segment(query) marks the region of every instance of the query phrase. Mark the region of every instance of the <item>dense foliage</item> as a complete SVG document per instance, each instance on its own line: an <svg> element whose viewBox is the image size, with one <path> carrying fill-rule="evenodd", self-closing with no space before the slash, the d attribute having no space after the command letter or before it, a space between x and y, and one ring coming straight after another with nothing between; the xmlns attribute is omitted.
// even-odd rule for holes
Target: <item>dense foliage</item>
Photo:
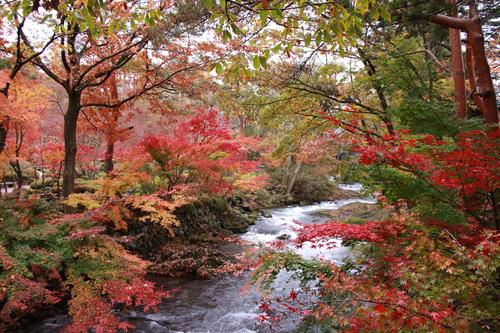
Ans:
<svg viewBox="0 0 500 333"><path fill-rule="evenodd" d="M338 199L346 193L338 189L333 180L362 182L366 194L378 196L381 220L352 219L300 226L296 240L281 239L246 268L253 268L252 282L269 286L282 270L292 271L304 288L292 291L286 299L263 299L260 320L272 329L293 315L300 321L299 330L400 332L499 331L500 136L497 99L498 87L498 14L494 1L394 0L317 1L163 0L142 1L8 0L0 6L0 272L0 331L13 330L48 313L64 310L72 317L67 332L123 332L132 326L119 318L118 310L133 308L151 311L169 294L146 279L146 271L176 276L183 270L207 278L236 269L237 263L224 267L224 253L199 244L182 244L217 226L239 233L256 219L258 208ZM334 247L340 240L353 251L343 263L306 259L283 250L293 246ZM197 217L204 202L212 202L215 212L234 221L185 230L176 214L184 208ZM127 245L145 236L143 230L153 230L162 245L147 254ZM238 224L236 211L249 221ZM153 264L144 258L160 260Z"/></svg>

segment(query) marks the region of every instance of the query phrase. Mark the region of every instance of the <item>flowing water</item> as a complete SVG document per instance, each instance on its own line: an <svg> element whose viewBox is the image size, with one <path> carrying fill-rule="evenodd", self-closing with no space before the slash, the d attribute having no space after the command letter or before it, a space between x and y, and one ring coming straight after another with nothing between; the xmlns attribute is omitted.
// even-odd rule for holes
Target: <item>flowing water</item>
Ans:
<svg viewBox="0 0 500 333"><path fill-rule="evenodd" d="M268 328L264 326L258 326L257 321L260 311L258 306L261 295L259 290L253 289L245 293L241 292L249 277L247 273L236 277L228 277L209 280L175 279L158 277L150 278L168 289L181 288L172 298L166 300L158 307L159 311L154 313L133 312L125 318L136 327L129 332L140 333L172 332L185 333L235 333L268 332ZM353 202L376 203L375 199L369 198L357 198L322 203L304 206L293 206L267 210L271 217L261 217L246 233L239 235L242 239L249 242L256 247L262 247L271 242L283 237L294 239L297 235L297 229L301 226L296 222L305 223L318 223L323 222L327 219L316 212L323 210L336 209ZM290 245L289 249L308 259L321 258L335 262L339 262L349 255L348 248L341 246L339 239L337 247L332 249L314 248L306 242L300 250ZM292 279L290 272L281 272L273 284L274 292L276 296L289 294L290 290L298 288L298 282ZM68 317L50 318L28 332L54 332ZM276 332L291 332L295 327L295 323L290 319ZM361 190L361 184L343 185L342 188L357 191ZM240 248L228 246L228 251L239 252Z"/></svg>

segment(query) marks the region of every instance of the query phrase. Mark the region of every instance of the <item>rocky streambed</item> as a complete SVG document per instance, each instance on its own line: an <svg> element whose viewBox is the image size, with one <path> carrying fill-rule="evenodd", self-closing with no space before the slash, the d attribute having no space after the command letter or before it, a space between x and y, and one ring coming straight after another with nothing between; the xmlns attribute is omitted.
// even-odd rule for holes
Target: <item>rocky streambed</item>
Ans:
<svg viewBox="0 0 500 333"><path fill-rule="evenodd" d="M149 313L133 311L122 314L123 319L126 319L136 327L128 332L141 333L169 332L186 333L236 333L269 332L268 327L258 325L258 317L261 313L258 305L263 292L257 289L252 289L242 294L242 290L249 278L249 272L236 276L221 276L210 279L194 279L192 274L173 278L167 274L150 276L149 278L167 289L179 289L172 298L167 299L158 307L159 312ZM297 222L306 223L321 223L331 218L335 211L342 211L342 207L348 207L353 204L370 205L377 201L372 198L352 198L340 200L323 202L317 204L269 209L250 226L247 231L236 235L245 243L214 243L214 252L205 254L204 260L221 260L250 249L257 251L268 243L280 239L293 239L297 236L296 229L301 227ZM307 243L299 249L289 246L290 250L308 259L321 258L335 262L339 262L349 255L349 249L341 245L339 238L338 246L332 249L316 248ZM69 321L68 316L57 316L45 320L27 329L26 332L55 332ZM275 296L286 295L292 290L299 287L297 281L293 280L289 272L281 272L273 284ZM278 332L292 332L297 324L291 320L274 330ZM162 266L159 259L155 269L175 272L175 268ZM165 259L176 254L175 248L161 252ZM359 185L348 186L347 190L360 190ZM200 251L199 245L193 245L189 250ZM186 256L186 260L197 255L192 253ZM218 225L208 225L207 228L218 228ZM193 210L192 214L202 214L198 211ZM211 215L205 211L205 216ZM198 262L194 260L195 267Z"/></svg>

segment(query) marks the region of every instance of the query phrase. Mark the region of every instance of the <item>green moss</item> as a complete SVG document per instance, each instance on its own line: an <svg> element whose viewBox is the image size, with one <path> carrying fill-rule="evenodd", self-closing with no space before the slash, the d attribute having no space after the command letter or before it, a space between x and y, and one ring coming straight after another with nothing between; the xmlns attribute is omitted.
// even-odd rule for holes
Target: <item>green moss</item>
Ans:
<svg viewBox="0 0 500 333"><path fill-rule="evenodd" d="M38 179L33 182L29 185L31 189L41 189L45 187L50 187L56 184L54 179L50 177L46 177L42 182L42 179Z"/></svg>

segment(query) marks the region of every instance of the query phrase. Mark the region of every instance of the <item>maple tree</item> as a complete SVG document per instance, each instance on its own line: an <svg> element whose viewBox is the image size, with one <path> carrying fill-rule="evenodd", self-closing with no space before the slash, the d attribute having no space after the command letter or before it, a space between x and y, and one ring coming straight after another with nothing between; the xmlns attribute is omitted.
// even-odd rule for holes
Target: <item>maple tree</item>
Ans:
<svg viewBox="0 0 500 333"><path fill-rule="evenodd" d="M304 282L317 280L317 287L291 291L289 295L278 299L270 299L261 304L262 313L260 320L274 326L291 314L298 314L306 319L301 327L331 327L345 331L369 330L379 332L406 329L417 331L436 331L482 329L487 330L497 325L497 316L493 305L498 294L495 287L496 276L494 267L498 259L498 235L478 230L477 226L455 226L443 224L424 224L405 212L400 203L399 212L393 219L356 225L335 222L304 226L295 242L298 246L311 241L318 246L334 247L336 238L358 241L359 257L344 268L327 261L312 263L308 262L298 256L285 253L264 253L256 264L255 282L274 275L281 269L295 271L295 277Z"/></svg>
<svg viewBox="0 0 500 333"><path fill-rule="evenodd" d="M105 136L106 148L104 158L104 171L109 174L114 168L114 160L115 143L124 140L131 134L132 126L124 126L121 124L126 124L132 115L129 109L128 115L124 110L127 110L131 103L129 103L112 108L99 107L87 108L84 113L86 118L94 129ZM119 97L117 79L117 73L113 73L109 80L99 87L89 90L88 95L91 96L90 101L114 104L119 102Z"/></svg>
<svg viewBox="0 0 500 333"><path fill-rule="evenodd" d="M0 116L6 129L9 127L13 129L11 132L5 131L4 135L3 148L0 153L5 163L2 167L4 173L8 165L14 172L18 189L20 189L23 184L24 179L23 174L24 165L30 156L27 150L36 141L38 134L38 124L44 112L47 108L49 104L48 99L51 93L51 91L37 79L27 77L31 73L19 74L12 81L7 70L2 70L1 83L9 88L5 94L0 95L2 105L0 108Z"/></svg>
<svg viewBox="0 0 500 333"><path fill-rule="evenodd" d="M21 188L26 168L33 168L43 178L33 183L33 189L6 196L0 205L0 330L13 330L40 309L67 301L71 324L65 328L70 332L121 332L133 327L115 316L116 307L152 310L170 293L159 289L145 277L148 262L126 249L132 223L163 229L173 239L181 223L175 211L206 197L235 204L246 199L252 207L267 193L264 171L269 172L278 199L302 191L298 201L331 200L332 175L358 180L386 206L390 219L348 223L299 224L296 238L287 245L333 248L340 240L353 249L351 258L343 263L307 260L283 250L286 242L275 242L276 252L263 249L252 267L253 282L268 285L282 269L293 271L304 287L278 299L265 299L260 306L260 320L276 328L280 320L299 315L303 330L376 331L465 331L493 329L498 326L498 195L499 191L498 112L487 56L494 59L495 32L484 37L482 30L494 21L490 2L430 1L391 1L359 0L347 2L288 1L149 1L11 0L0 9L0 175L11 167ZM182 244L171 249L173 261L155 264L173 277L180 266L205 278L231 269L208 268L189 257L190 249ZM467 35L464 69L459 29ZM211 261L210 251L201 250L200 262ZM484 53L486 37L493 53ZM71 206L76 214L61 213Z"/></svg>
<svg viewBox="0 0 500 333"><path fill-rule="evenodd" d="M48 3L48 17L40 21L35 10L20 14L17 2L11 5L13 21L19 37L18 44L22 44L29 52L29 62L38 67L50 78L63 87L68 95L67 109L64 116L65 125L64 130L65 154L63 189L64 197L73 192L74 186L77 146L77 122L82 108L91 107L118 107L140 96L153 89L171 85L175 76L199 65L181 62L187 58L188 50L170 41L170 46L160 47L153 57L145 51L152 38L150 26L165 12L169 20L160 28L164 33L180 24L189 24L182 15L176 16L167 12L176 7L172 4L160 3L158 8L145 11L139 4L133 3L116 4L105 2L95 5L104 7L99 17L93 17L84 3L71 1L63 7ZM82 102L82 96L87 89L104 84L116 70L128 64L134 58L141 58L143 69L146 74L135 85L131 92L120 100L115 102ZM28 18L35 19L35 23L44 26L52 25L53 35L46 38L50 41L57 41L57 46L53 43L46 42L48 49L58 55L58 61L45 56L39 52L34 39L26 34L24 24ZM82 13L83 22L75 21L73 15L66 15L71 12ZM60 35L56 32L61 28L67 33ZM154 57L163 60L158 64L153 61Z"/></svg>
<svg viewBox="0 0 500 333"><path fill-rule="evenodd" d="M165 187L170 190L181 184L193 184L198 187L198 191L212 193L229 193L233 186L246 184L257 188L263 177L252 176L260 162L247 160L248 150L244 144L244 139L235 137L228 127L228 119L219 116L217 110L213 109L209 110L195 109L193 115L187 119L176 124L171 135L163 136L158 135L145 137L143 143L144 150L148 153L155 167L155 172L166 181Z"/></svg>

